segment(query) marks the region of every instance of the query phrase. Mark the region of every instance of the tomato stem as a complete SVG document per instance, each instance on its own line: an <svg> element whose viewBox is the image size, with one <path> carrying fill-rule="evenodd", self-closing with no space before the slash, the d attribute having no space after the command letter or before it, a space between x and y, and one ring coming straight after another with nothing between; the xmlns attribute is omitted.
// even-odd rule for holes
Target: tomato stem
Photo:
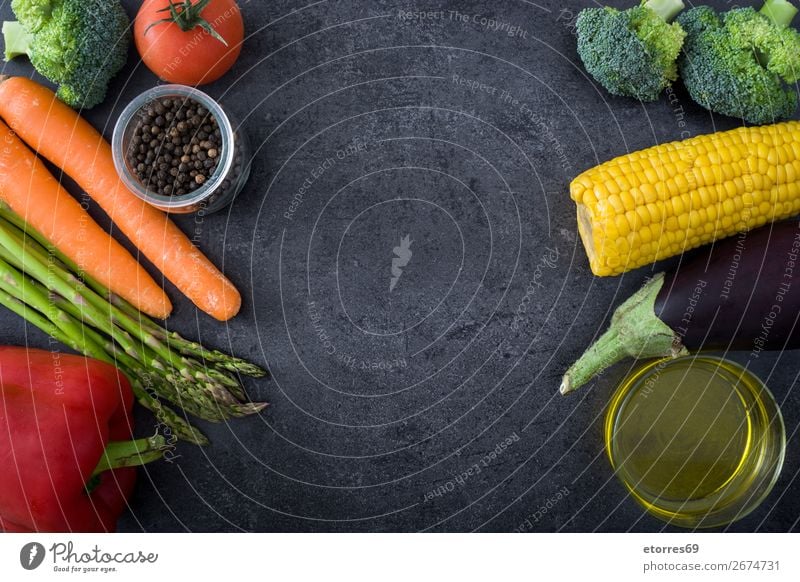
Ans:
<svg viewBox="0 0 800 582"><path fill-rule="evenodd" d="M170 17L158 20L150 24L145 31L145 35L155 26L165 23L170 23L175 24L180 27L182 31L187 32L199 27L203 29L214 38L222 43L227 47L228 43L213 27L208 21L202 18L201 14L212 0L198 0L194 3L190 0L185 0L184 2L176 4L173 0L168 0L170 5L156 12L170 12Z"/></svg>

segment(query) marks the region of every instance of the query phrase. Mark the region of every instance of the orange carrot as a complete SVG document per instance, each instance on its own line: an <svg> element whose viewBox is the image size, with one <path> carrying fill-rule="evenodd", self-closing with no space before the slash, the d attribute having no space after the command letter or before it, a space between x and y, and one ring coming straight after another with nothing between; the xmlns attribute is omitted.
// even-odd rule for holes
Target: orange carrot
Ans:
<svg viewBox="0 0 800 582"><path fill-rule="evenodd" d="M0 122L0 198L17 214L86 273L145 313L160 318L167 318L172 308L169 299L161 288L132 256L94 221L78 202L65 191L43 163L4 123Z"/></svg>
<svg viewBox="0 0 800 582"><path fill-rule="evenodd" d="M92 126L72 109L57 99L52 91L27 78L0 76L0 116L24 141L70 176L98 203L120 229L155 266L202 310L224 322L238 313L241 305L240 294L230 281L205 257L165 214L138 198L121 182L114 165L110 145Z"/></svg>

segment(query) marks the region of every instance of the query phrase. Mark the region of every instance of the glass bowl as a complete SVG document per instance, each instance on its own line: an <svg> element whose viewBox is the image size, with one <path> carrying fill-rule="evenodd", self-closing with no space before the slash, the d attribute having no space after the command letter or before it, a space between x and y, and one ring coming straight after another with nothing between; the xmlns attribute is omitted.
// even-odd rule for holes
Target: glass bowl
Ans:
<svg viewBox="0 0 800 582"><path fill-rule="evenodd" d="M786 440L782 415L771 393L759 379L739 364L712 356L687 356L682 358L653 361L636 370L623 381L612 398L605 421L606 450L614 470L634 498L652 515L671 524L689 528L720 527L747 515L765 499L776 482L783 464Z"/></svg>
<svg viewBox="0 0 800 582"><path fill-rule="evenodd" d="M215 212L230 204L241 191L250 176L251 153L248 141L241 129L234 126L232 119L219 103L203 92L191 87L180 85L161 85L142 93L127 106L118 119L113 132L112 149L115 167L125 185L137 196L160 210L172 213ZM216 119L220 131L222 143L219 162L213 174L201 187L184 195L166 196L147 189L131 167L127 153L131 145L131 139L144 111L152 102L163 98L191 99L202 106Z"/></svg>

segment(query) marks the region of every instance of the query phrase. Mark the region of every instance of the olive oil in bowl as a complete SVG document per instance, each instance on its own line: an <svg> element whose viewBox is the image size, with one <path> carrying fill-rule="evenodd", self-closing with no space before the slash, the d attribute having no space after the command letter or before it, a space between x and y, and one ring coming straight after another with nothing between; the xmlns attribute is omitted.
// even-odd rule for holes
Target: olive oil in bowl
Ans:
<svg viewBox="0 0 800 582"><path fill-rule="evenodd" d="M758 378L736 363L708 356L691 356L648 363L625 379L613 397L606 417L605 430L606 449L615 471L632 495L649 513L672 524L691 528L720 526L741 518L757 507L769 493L781 470L785 447L785 432L781 413L770 392Z"/></svg>

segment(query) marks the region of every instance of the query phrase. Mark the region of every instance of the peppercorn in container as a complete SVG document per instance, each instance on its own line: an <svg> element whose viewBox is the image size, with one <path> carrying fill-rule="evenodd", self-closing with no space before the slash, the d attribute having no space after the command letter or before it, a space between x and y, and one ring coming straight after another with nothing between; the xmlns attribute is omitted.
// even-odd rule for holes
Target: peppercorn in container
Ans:
<svg viewBox="0 0 800 582"><path fill-rule="evenodd" d="M154 88L140 95L126 107L116 124L112 141L115 166L126 186L139 197L161 210L172 213L215 212L230 204L242 189L250 174L250 150L246 137L217 102L200 90L180 85L162 85Z"/></svg>

